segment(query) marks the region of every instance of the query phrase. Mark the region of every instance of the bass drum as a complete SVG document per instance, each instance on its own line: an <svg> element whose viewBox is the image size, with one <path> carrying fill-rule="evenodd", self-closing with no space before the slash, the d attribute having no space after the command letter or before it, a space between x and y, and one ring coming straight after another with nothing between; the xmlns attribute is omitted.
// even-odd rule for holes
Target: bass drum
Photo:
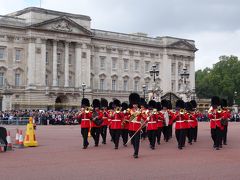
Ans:
<svg viewBox="0 0 240 180"><path fill-rule="evenodd" d="M4 151L8 150L7 149L7 142L6 138L7 136L7 132L6 128L2 127L0 127L0 143L3 144L4 144Z"/></svg>

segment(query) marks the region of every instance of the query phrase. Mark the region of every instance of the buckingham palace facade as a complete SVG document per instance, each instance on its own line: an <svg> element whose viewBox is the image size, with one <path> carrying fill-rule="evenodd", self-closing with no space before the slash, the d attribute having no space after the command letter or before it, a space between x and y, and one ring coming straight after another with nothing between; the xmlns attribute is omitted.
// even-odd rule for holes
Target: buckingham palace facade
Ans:
<svg viewBox="0 0 240 180"><path fill-rule="evenodd" d="M195 90L195 55L196 49L194 40L190 40L172 37L158 37L152 38L143 33L126 34L95 29L91 29L91 18L88 16L55 11L35 7L31 7L6 15L0 17L0 102L1 110L30 108L47 109L55 109L57 103L67 108L79 107L83 95L91 100L95 98L105 98L109 101L116 97L122 101L127 101L130 92L137 92L143 97L143 85L146 86L148 96L155 87L159 87L161 95L171 92L178 94L182 86L183 82L180 75L184 67L188 70L189 76L185 82L190 90ZM153 64L156 65L156 69L159 73L154 82L149 72ZM84 91L82 85L85 84Z"/></svg>

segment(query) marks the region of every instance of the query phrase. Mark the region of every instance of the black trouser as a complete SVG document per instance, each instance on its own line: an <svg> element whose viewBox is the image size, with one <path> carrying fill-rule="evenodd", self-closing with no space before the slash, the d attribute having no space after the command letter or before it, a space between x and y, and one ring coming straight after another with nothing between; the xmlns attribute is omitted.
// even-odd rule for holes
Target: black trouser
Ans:
<svg viewBox="0 0 240 180"><path fill-rule="evenodd" d="M123 144L126 144L128 140L128 129L122 129L122 133L121 136L122 134Z"/></svg>
<svg viewBox="0 0 240 180"><path fill-rule="evenodd" d="M132 143L134 148L134 155L138 155L139 150L140 138L140 132L139 130L131 140ZM129 131L130 136L131 138L136 131Z"/></svg>
<svg viewBox="0 0 240 180"><path fill-rule="evenodd" d="M172 138L172 124L167 126L170 128L168 128L169 130L169 138Z"/></svg>
<svg viewBox="0 0 240 180"><path fill-rule="evenodd" d="M119 144L119 141L121 133L121 129L114 129L110 130L112 131L112 138L115 145L115 148L118 148Z"/></svg>
<svg viewBox="0 0 240 180"><path fill-rule="evenodd" d="M146 126L142 128L142 131L141 138L144 139L147 137L147 133Z"/></svg>
<svg viewBox="0 0 240 180"><path fill-rule="evenodd" d="M156 138L157 130L148 130L147 132L149 141L150 143L151 148L155 148Z"/></svg>
<svg viewBox="0 0 240 180"><path fill-rule="evenodd" d="M194 128L187 128L186 132L187 130L187 134L186 134L188 139L188 143L192 143L194 132Z"/></svg>
<svg viewBox="0 0 240 180"><path fill-rule="evenodd" d="M220 128L218 127L214 128L216 129L211 129L211 136L214 143L214 147L219 148L220 146L221 141L222 137L221 133L222 133Z"/></svg>
<svg viewBox="0 0 240 180"><path fill-rule="evenodd" d="M157 143L160 144L161 137L162 129L163 128L159 127L158 128L156 133Z"/></svg>
<svg viewBox="0 0 240 180"><path fill-rule="evenodd" d="M168 126L164 126L163 129L164 140L167 142L168 142L170 134L169 130L170 131L169 129L171 128Z"/></svg>
<svg viewBox="0 0 240 180"><path fill-rule="evenodd" d="M101 136L104 144L105 142L106 144L107 130L107 125L103 125L105 126L101 126Z"/></svg>
<svg viewBox="0 0 240 180"><path fill-rule="evenodd" d="M112 137L112 130L109 126L109 131L111 138L111 142L113 138Z"/></svg>
<svg viewBox="0 0 240 180"><path fill-rule="evenodd" d="M89 145L88 140L88 136L89 128L81 128L81 132L83 139L83 146L86 147Z"/></svg>
<svg viewBox="0 0 240 180"><path fill-rule="evenodd" d="M193 131L193 139L196 143L197 140L198 128L198 127L199 126L196 126Z"/></svg>
<svg viewBox="0 0 240 180"><path fill-rule="evenodd" d="M91 136L93 137L95 144L95 146L98 146L99 142L100 133L101 129L100 127L92 127L91 130Z"/></svg>
<svg viewBox="0 0 240 180"><path fill-rule="evenodd" d="M226 144L227 142L227 137L228 125L224 125L223 136L223 143Z"/></svg>
<svg viewBox="0 0 240 180"><path fill-rule="evenodd" d="M178 144L178 148L180 148L184 147L185 143L185 139L186 137L185 133L186 135L185 131L186 133L185 129L176 129L175 132L176 137Z"/></svg>

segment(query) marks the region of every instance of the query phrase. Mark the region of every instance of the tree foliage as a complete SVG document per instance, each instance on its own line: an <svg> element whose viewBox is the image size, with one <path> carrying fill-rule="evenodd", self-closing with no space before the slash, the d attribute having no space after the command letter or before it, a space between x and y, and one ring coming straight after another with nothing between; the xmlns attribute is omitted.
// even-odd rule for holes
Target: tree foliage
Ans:
<svg viewBox="0 0 240 180"><path fill-rule="evenodd" d="M239 105L240 101L238 94L240 94L240 62L237 56L223 56L219 57L219 58L219 62L213 65L213 68L204 68L206 69L196 71L195 75L196 79L196 91L197 97L202 98L210 98L215 95L219 96L220 98L224 98L228 100L229 104L229 105L233 105L234 98ZM235 91L238 93L236 96Z"/></svg>

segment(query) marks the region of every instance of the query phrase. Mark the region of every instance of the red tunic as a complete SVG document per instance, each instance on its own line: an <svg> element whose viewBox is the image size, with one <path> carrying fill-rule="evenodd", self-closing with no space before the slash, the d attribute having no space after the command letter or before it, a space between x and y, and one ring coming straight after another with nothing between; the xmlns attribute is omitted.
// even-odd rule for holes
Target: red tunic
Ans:
<svg viewBox="0 0 240 180"><path fill-rule="evenodd" d="M141 112L136 110L133 108L132 108L130 112L130 117L129 130L132 131L136 131L140 129L141 125L141 121L142 117Z"/></svg>
<svg viewBox="0 0 240 180"><path fill-rule="evenodd" d="M98 114L98 117L96 118L101 119L103 118L103 114L100 110L96 110ZM93 122L95 121L91 121L91 127L96 127L100 128L101 126L102 125L98 126Z"/></svg>
<svg viewBox="0 0 240 180"><path fill-rule="evenodd" d="M210 128L212 129L216 129L214 128L219 127L221 129L223 129L223 127L221 123L222 113L222 111L220 112L217 111L217 109L212 109L208 112L208 116L210 120Z"/></svg>
<svg viewBox="0 0 240 180"><path fill-rule="evenodd" d="M149 121L147 123L147 130L157 130L158 126L158 115L156 114L150 114Z"/></svg>
<svg viewBox="0 0 240 180"><path fill-rule="evenodd" d="M186 129L187 127L187 121L185 120L188 120L188 117L186 113L180 114L180 112L176 112L175 115L175 120L176 124L175 125L175 129Z"/></svg>
<svg viewBox="0 0 240 180"><path fill-rule="evenodd" d="M124 122L122 126L122 129L129 129L129 125L130 113L128 112L123 112L124 116L124 121L123 119Z"/></svg>
<svg viewBox="0 0 240 180"><path fill-rule="evenodd" d="M89 112L87 113L84 112L82 113L77 117L80 119L81 119L81 128L90 128L91 127L90 120L92 117L92 112Z"/></svg>
<svg viewBox="0 0 240 180"><path fill-rule="evenodd" d="M115 111L111 119L111 129L122 129L122 123L124 116L125 115L121 112L117 113Z"/></svg>
<svg viewBox="0 0 240 180"><path fill-rule="evenodd" d="M108 116L108 111L106 110L104 110L102 111L103 115L103 122L101 126L107 126L109 123L108 118L109 114Z"/></svg>

